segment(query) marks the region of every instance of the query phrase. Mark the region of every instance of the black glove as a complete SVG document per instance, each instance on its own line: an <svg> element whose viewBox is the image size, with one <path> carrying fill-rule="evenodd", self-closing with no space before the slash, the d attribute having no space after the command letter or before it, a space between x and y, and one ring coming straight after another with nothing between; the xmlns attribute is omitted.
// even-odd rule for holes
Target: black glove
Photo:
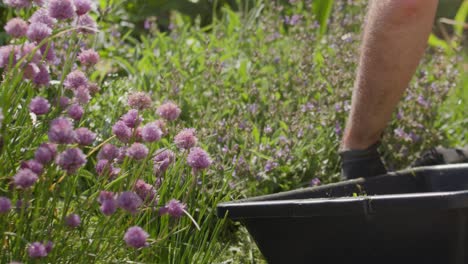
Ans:
<svg viewBox="0 0 468 264"><path fill-rule="evenodd" d="M468 146L463 148L449 148L439 147L433 148L427 151L423 152L422 156L412 163L410 167L416 167L436 165L450 164L463 163L468 163Z"/></svg>
<svg viewBox="0 0 468 264"><path fill-rule="evenodd" d="M366 178L385 174L388 173L383 163L377 150L379 142L366 149L362 150L349 150L343 151L339 153L341 157L342 163L342 176L346 179L353 179L362 177Z"/></svg>

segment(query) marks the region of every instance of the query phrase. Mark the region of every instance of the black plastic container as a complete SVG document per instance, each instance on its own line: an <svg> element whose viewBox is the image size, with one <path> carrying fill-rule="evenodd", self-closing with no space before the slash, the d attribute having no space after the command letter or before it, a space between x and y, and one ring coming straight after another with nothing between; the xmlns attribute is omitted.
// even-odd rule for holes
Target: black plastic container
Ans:
<svg viewBox="0 0 468 264"><path fill-rule="evenodd" d="M368 179L360 179L236 201L218 204L218 216L223 217L227 214L229 218L244 223L269 264L321 263L359 264L366 263L409 263L413 264L426 263L457 264L468 263L468 164L426 167L392 173Z"/></svg>

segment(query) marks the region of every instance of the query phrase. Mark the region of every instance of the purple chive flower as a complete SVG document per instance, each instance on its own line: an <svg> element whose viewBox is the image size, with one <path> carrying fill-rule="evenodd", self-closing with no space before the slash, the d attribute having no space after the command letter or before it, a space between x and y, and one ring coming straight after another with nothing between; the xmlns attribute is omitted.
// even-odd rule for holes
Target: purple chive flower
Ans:
<svg viewBox="0 0 468 264"><path fill-rule="evenodd" d="M101 211L104 215L109 216L116 212L117 206L117 204L114 193L106 191L101 191L98 200L101 205L100 208Z"/></svg>
<svg viewBox="0 0 468 264"><path fill-rule="evenodd" d="M175 136L174 141L177 147L185 149L189 149L195 146L198 140L196 136L195 135L195 129L191 128L187 128L189 129L184 129Z"/></svg>
<svg viewBox="0 0 468 264"><path fill-rule="evenodd" d="M123 163L125 159L127 156L127 151L128 147L124 146L123 146L118 149L118 154L116 159L117 163Z"/></svg>
<svg viewBox="0 0 468 264"><path fill-rule="evenodd" d="M5 197L0 197L0 214L7 213L11 210L11 203L10 199L9 199Z"/></svg>
<svg viewBox="0 0 468 264"><path fill-rule="evenodd" d="M74 0L74 2L76 10L76 14L79 16L83 15L89 12L91 9L92 2L89 0Z"/></svg>
<svg viewBox="0 0 468 264"><path fill-rule="evenodd" d="M52 33L52 29L48 27L48 25L41 23L34 23L30 25L29 26L26 35L27 36L29 40L33 41L40 42L51 35Z"/></svg>
<svg viewBox="0 0 468 264"><path fill-rule="evenodd" d="M106 144L102 147L97 156L97 157L99 160L103 159L112 161L116 158L117 158L119 150L116 146L113 145L108 143L109 144Z"/></svg>
<svg viewBox="0 0 468 264"><path fill-rule="evenodd" d="M126 191L128 192L123 192L118 196L117 201L118 206L123 209L132 213L136 213L138 209L142 204L143 202L141 198L135 193L134 192Z"/></svg>
<svg viewBox="0 0 468 264"><path fill-rule="evenodd" d="M12 37L15 38L20 38L25 36L27 31L28 31L28 23L22 19L18 18L14 18L10 20L9 20L4 27L6 33Z"/></svg>
<svg viewBox="0 0 468 264"><path fill-rule="evenodd" d="M69 98L65 96L61 96L59 99L59 104L60 108L64 109L68 107L70 103L70 98Z"/></svg>
<svg viewBox="0 0 468 264"><path fill-rule="evenodd" d="M29 63L25 65L23 69L23 75L24 79L33 80L34 80L37 75L40 71L39 67L34 63Z"/></svg>
<svg viewBox="0 0 468 264"><path fill-rule="evenodd" d="M35 243L30 244L27 249L29 257L34 258L39 258L46 257L48 254L46 248L42 243L38 242L33 242Z"/></svg>
<svg viewBox="0 0 468 264"><path fill-rule="evenodd" d="M81 149L77 148L72 148L66 150L57 156L56 163L64 170L68 173L70 174L75 172L86 163L86 157L83 153Z"/></svg>
<svg viewBox="0 0 468 264"><path fill-rule="evenodd" d="M5 0L3 1L5 5L15 8L26 8L30 6L31 4L32 3L28 0Z"/></svg>
<svg viewBox="0 0 468 264"><path fill-rule="evenodd" d="M36 173L29 169L20 169L16 175L13 178L15 186L20 187L18 188L26 189L32 186L38 179L38 177Z"/></svg>
<svg viewBox="0 0 468 264"><path fill-rule="evenodd" d="M269 172L271 171L278 166L278 163L277 162L267 161L267 162L264 168L265 172Z"/></svg>
<svg viewBox="0 0 468 264"><path fill-rule="evenodd" d="M51 121L50 130L49 128L48 136L50 141L54 143L63 144L70 144L74 143L75 138L75 134L71 123L68 119L60 117Z"/></svg>
<svg viewBox="0 0 468 264"><path fill-rule="evenodd" d="M212 161L206 151L198 147L195 147L190 150L190 152L187 157L187 161L190 167L191 167L196 171L208 168L211 165Z"/></svg>
<svg viewBox="0 0 468 264"><path fill-rule="evenodd" d="M176 120L179 116L181 112L180 108L175 104L171 102L167 102L158 107L157 112L160 116L166 120L171 121Z"/></svg>
<svg viewBox="0 0 468 264"><path fill-rule="evenodd" d="M48 5L49 15L53 18L55 18L61 20L69 19L74 17L75 12L75 8L71 0L50 0Z"/></svg>
<svg viewBox="0 0 468 264"><path fill-rule="evenodd" d="M71 228L75 228L79 226L81 224L81 220L79 216L80 215L75 214L71 214L66 217L65 222L66 225Z"/></svg>
<svg viewBox="0 0 468 264"><path fill-rule="evenodd" d="M92 144L96 138L96 133L94 133L87 128L83 127L75 130L76 139L77 143L84 146Z"/></svg>
<svg viewBox="0 0 468 264"><path fill-rule="evenodd" d="M124 240L128 246L135 248L141 248L149 245L146 241L148 239L149 235L149 234L140 227L136 226L134 226L129 228L126 232L124 236Z"/></svg>
<svg viewBox="0 0 468 264"><path fill-rule="evenodd" d="M48 255L52 250L54 246L53 242L52 241L48 241L45 245L45 248Z"/></svg>
<svg viewBox="0 0 468 264"><path fill-rule="evenodd" d="M154 123L149 123L144 126L141 131L141 135L143 140L147 142L152 142L160 140L162 136L162 132L158 125L157 124L153 122Z"/></svg>
<svg viewBox="0 0 468 264"><path fill-rule="evenodd" d="M87 49L89 50L83 50L78 56L78 58L82 65L90 66L94 65L98 63L100 58L98 53L95 51L91 49Z"/></svg>
<svg viewBox="0 0 468 264"><path fill-rule="evenodd" d="M168 214L172 217L176 218L180 218L181 217L185 214L184 211L185 209L186 211L186 205L175 199L171 199L166 205L160 209L160 213L161 215Z"/></svg>
<svg viewBox="0 0 468 264"><path fill-rule="evenodd" d="M162 132L162 136L168 135L166 134L168 133L165 121L161 120L157 120L153 122L159 127Z"/></svg>
<svg viewBox="0 0 468 264"><path fill-rule="evenodd" d="M321 182L319 178L313 178L310 182L310 186L312 187L317 186L321 184Z"/></svg>
<svg viewBox="0 0 468 264"><path fill-rule="evenodd" d="M46 9L40 8L42 9L38 9L29 19L29 22L33 24L35 23L39 23L46 24L49 28L53 28L57 20L51 17L50 17L48 12Z"/></svg>
<svg viewBox="0 0 468 264"><path fill-rule="evenodd" d="M121 121L123 121L127 127L134 128L136 127L140 124L142 120L140 116L139 115L138 110L134 109L131 109L125 114L121 117Z"/></svg>
<svg viewBox="0 0 468 264"><path fill-rule="evenodd" d="M167 150L158 150L156 155L154 156L153 161L153 170L156 175L160 175L166 171L170 164L174 162L175 158L175 154L171 150L165 149Z"/></svg>
<svg viewBox="0 0 468 264"><path fill-rule="evenodd" d="M125 143L128 142L132 135L132 132L130 128L122 121L118 121L113 125L112 130L114 134L119 140Z"/></svg>
<svg viewBox="0 0 468 264"><path fill-rule="evenodd" d="M21 164L20 168L23 169L29 169L33 172L38 175L41 175L43 172L43 165L37 161L35 160L29 160L27 161L23 161Z"/></svg>
<svg viewBox="0 0 468 264"><path fill-rule="evenodd" d="M87 88L88 88L89 93L93 95L94 94L98 93L100 90L100 86L99 88L98 84L94 83L89 83Z"/></svg>
<svg viewBox="0 0 468 264"><path fill-rule="evenodd" d="M97 25L95 21L92 17L87 14L80 16L77 21L78 26L82 27L78 30L82 33L87 34L93 34L97 32Z"/></svg>
<svg viewBox="0 0 468 264"><path fill-rule="evenodd" d="M54 159L57 152L55 144L51 144L46 143L42 144L40 146L36 151L35 154L34 159L44 165L50 163Z"/></svg>
<svg viewBox="0 0 468 264"><path fill-rule="evenodd" d="M39 71L34 78L33 83L39 86L48 86L50 83L50 76L47 67L44 65L39 65Z"/></svg>
<svg viewBox="0 0 468 264"><path fill-rule="evenodd" d="M127 149L126 154L127 156L136 160L141 160L145 158L148 154L149 151L147 147L144 145L140 143L134 143Z"/></svg>
<svg viewBox="0 0 468 264"><path fill-rule="evenodd" d="M140 179L139 178L135 184L135 185L134 189L137 195L144 201L151 202L155 202L156 194L156 189L151 185Z"/></svg>
<svg viewBox="0 0 468 264"><path fill-rule="evenodd" d="M120 171L120 169L116 168L113 167L111 163L108 160L102 159L98 161L95 167L95 169L98 175L101 176L117 176Z"/></svg>
<svg viewBox="0 0 468 264"><path fill-rule="evenodd" d="M30 101L29 108L30 112L31 112L37 115L43 115L48 113L50 109L50 103L45 98L37 96Z"/></svg>
<svg viewBox="0 0 468 264"><path fill-rule="evenodd" d="M54 63L57 59L55 51L55 46L54 42L50 42L47 44L41 45L40 49L41 53L45 58L48 62Z"/></svg>
<svg viewBox="0 0 468 264"><path fill-rule="evenodd" d="M42 58L42 56L40 52L40 50L36 50L37 47L35 43L26 43L20 47L18 47L18 58L22 58L24 57L29 61L32 63L34 63L39 64Z"/></svg>
<svg viewBox="0 0 468 264"><path fill-rule="evenodd" d="M88 104L91 98L90 93L87 87L83 86L81 86L74 90L74 94L77 102L81 104Z"/></svg>
<svg viewBox="0 0 468 264"><path fill-rule="evenodd" d="M70 72L66 77L64 84L65 87L71 89L77 89L81 86L87 87L88 83L88 80L85 74L79 70L75 70L75 71Z"/></svg>
<svg viewBox="0 0 468 264"><path fill-rule="evenodd" d="M15 47L11 45L7 45L9 46L0 46L0 68L8 67L10 63L10 58L12 61L12 65L16 64L17 51Z"/></svg>
<svg viewBox="0 0 468 264"><path fill-rule="evenodd" d="M82 117L84 113L84 109L78 104L72 104L68 109L68 113L69 117L75 120L80 120Z"/></svg>
<svg viewBox="0 0 468 264"><path fill-rule="evenodd" d="M143 92L136 92L131 94L130 94L128 98L128 104L131 108L139 110L147 109L147 108L151 107L152 102L150 96L147 94Z"/></svg>

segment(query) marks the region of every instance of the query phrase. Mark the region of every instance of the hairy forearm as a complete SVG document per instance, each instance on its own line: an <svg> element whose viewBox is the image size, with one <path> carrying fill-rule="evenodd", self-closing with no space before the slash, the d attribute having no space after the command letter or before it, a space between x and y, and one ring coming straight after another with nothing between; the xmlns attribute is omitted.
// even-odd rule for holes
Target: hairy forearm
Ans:
<svg viewBox="0 0 468 264"><path fill-rule="evenodd" d="M360 149L365 148L376 142L390 119L395 107L409 83L423 54L432 26L438 0L373 0L371 5L364 32L359 67L356 79L352 102L352 108L343 140L343 149Z"/></svg>

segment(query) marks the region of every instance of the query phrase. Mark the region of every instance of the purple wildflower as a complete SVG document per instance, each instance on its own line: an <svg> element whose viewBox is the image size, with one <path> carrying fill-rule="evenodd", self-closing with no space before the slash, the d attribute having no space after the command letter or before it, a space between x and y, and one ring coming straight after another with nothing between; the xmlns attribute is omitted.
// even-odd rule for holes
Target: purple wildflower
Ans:
<svg viewBox="0 0 468 264"><path fill-rule="evenodd" d="M321 184L321 182L319 178L313 178L310 182L310 186L312 187L317 186Z"/></svg>
<svg viewBox="0 0 468 264"><path fill-rule="evenodd" d="M82 117L84 113L84 111L82 107L78 104L72 104L68 109L68 113L69 117L75 120L80 120Z"/></svg>
<svg viewBox="0 0 468 264"><path fill-rule="evenodd" d="M126 154L127 156L136 160L141 160L145 158L148 154L148 148L144 145L140 143L133 143L127 150Z"/></svg>
<svg viewBox="0 0 468 264"><path fill-rule="evenodd" d="M111 163L107 160L106 159L102 159L98 161L95 167L95 169L98 175L101 176L116 176L120 171L120 169L116 168L113 167Z"/></svg>
<svg viewBox="0 0 468 264"><path fill-rule="evenodd" d="M39 64L42 58L42 57L41 53L39 49L36 49L37 47L35 43L25 43L25 44L18 48L18 54L19 58L23 58L24 57L32 63L34 63Z"/></svg>
<svg viewBox="0 0 468 264"><path fill-rule="evenodd" d="M95 94L100 91L100 89L98 85L99 84L93 83L89 83L87 89L88 87L88 89L90 93L91 94Z"/></svg>
<svg viewBox="0 0 468 264"><path fill-rule="evenodd" d="M133 192L128 191L120 194L117 199L117 203L119 207L123 209L132 213L136 213L138 209L142 204L143 202L141 198L135 193Z"/></svg>
<svg viewBox="0 0 468 264"><path fill-rule="evenodd" d="M126 154L127 152L128 147L124 146L123 146L118 149L118 154L116 159L117 163L123 163L123 162L127 156Z"/></svg>
<svg viewBox="0 0 468 264"><path fill-rule="evenodd" d="M20 166L21 169L29 169L33 172L38 175L41 175L43 172L43 165L37 161L35 160L30 160L26 161L23 161Z"/></svg>
<svg viewBox="0 0 468 264"><path fill-rule="evenodd" d="M147 109L147 108L151 107L152 102L150 97L147 93L141 92L136 92L131 94L130 94L128 98L128 105L133 108L139 110Z"/></svg>
<svg viewBox="0 0 468 264"><path fill-rule="evenodd" d="M139 115L138 110L134 109L131 109L125 114L121 117L121 121L123 121L127 127L134 128L136 127L141 123L142 119Z"/></svg>
<svg viewBox="0 0 468 264"><path fill-rule="evenodd" d="M187 161L189 165L190 166L196 171L208 168L211 165L212 161L206 151L198 147L193 147L190 151L189 155L187 157Z"/></svg>
<svg viewBox="0 0 468 264"><path fill-rule="evenodd" d="M74 94L77 102L81 104L88 104L91 98L90 93L87 87L83 86L81 86L74 90Z"/></svg>
<svg viewBox="0 0 468 264"><path fill-rule="evenodd" d="M18 18L14 18L10 20L9 20L4 27L6 33L12 37L15 38L20 38L26 35L26 33L28 30L28 26L27 22L22 19Z"/></svg>
<svg viewBox="0 0 468 264"><path fill-rule="evenodd" d="M10 199L9 199L5 197L1 197L0 195L0 214L8 213L11 209L11 203Z"/></svg>
<svg viewBox="0 0 468 264"><path fill-rule="evenodd" d="M98 63L100 58L98 53L95 51L91 49L87 49L89 50L83 50L78 56L78 58L82 65L90 66L94 65Z"/></svg>
<svg viewBox="0 0 468 264"><path fill-rule="evenodd" d="M64 109L68 107L70 103L70 98L69 98L65 96L61 96L59 99L59 104L60 108Z"/></svg>
<svg viewBox="0 0 468 264"><path fill-rule="evenodd" d="M24 79L33 80L34 80L36 76L40 73L40 68L36 65L38 64L33 63L29 63L25 65L23 69L23 75Z"/></svg>
<svg viewBox="0 0 468 264"><path fill-rule="evenodd" d="M81 149L77 148L72 148L66 150L60 154L59 155L56 160L56 163L64 170L68 173L70 174L75 172L86 163L86 157L83 153Z"/></svg>
<svg viewBox="0 0 468 264"><path fill-rule="evenodd" d="M54 246L53 242L52 241L48 241L45 245L45 248L48 255L52 250Z"/></svg>
<svg viewBox="0 0 468 264"><path fill-rule="evenodd" d="M117 147L111 144L105 144L101 149L97 156L98 160L103 159L112 161L113 160L118 157L118 151L119 151Z"/></svg>
<svg viewBox="0 0 468 264"><path fill-rule="evenodd" d="M92 17L87 14L86 14L79 17L77 23L81 28L80 27L79 31L86 34L92 34L96 33L97 29L97 25L95 21Z"/></svg>
<svg viewBox="0 0 468 264"><path fill-rule="evenodd" d="M41 23L46 24L49 28L53 28L56 22L56 21L54 18L50 17L48 11L45 9L42 8L38 10L29 18L29 22L32 23Z"/></svg>
<svg viewBox="0 0 468 264"><path fill-rule="evenodd" d="M195 135L195 129L191 128L187 128L189 129L184 129L175 136L174 141L177 147L185 149L189 149L195 146L198 140L196 136Z"/></svg>
<svg viewBox="0 0 468 264"><path fill-rule="evenodd" d="M113 125L112 130L114 134L119 140L125 143L128 142L132 135L132 132L130 128L122 121L118 121Z"/></svg>
<svg viewBox="0 0 468 264"><path fill-rule="evenodd" d="M31 112L37 115L43 115L48 113L50 109L50 104L47 99L37 96L30 101L29 108L30 112Z"/></svg>
<svg viewBox="0 0 468 264"><path fill-rule="evenodd" d="M171 217L178 218L182 217L185 213L184 211L186 210L186 205L175 199L171 199L166 205L160 209L160 215L169 214Z"/></svg>
<svg viewBox="0 0 468 264"><path fill-rule="evenodd" d="M149 245L146 241L148 239L149 235L149 234L140 227L136 226L134 226L129 228L126 232L124 236L124 239L127 245L134 248L141 248Z"/></svg>
<svg viewBox="0 0 468 264"><path fill-rule="evenodd" d="M175 104L171 102L167 102L163 104L157 109L158 114L163 118L169 121L171 121L176 120L179 116L181 112L180 108Z"/></svg>
<svg viewBox="0 0 468 264"><path fill-rule="evenodd" d="M80 87L80 86L84 86L86 87L88 83L88 80L85 74L79 70L75 70L75 71L70 72L66 77L64 84L65 87L71 89L76 89Z"/></svg>
<svg viewBox="0 0 468 264"><path fill-rule="evenodd" d="M160 140L162 136L162 132L158 125L157 124L153 122L154 123L149 123L145 125L142 129L141 134L143 140L147 142L152 142Z"/></svg>
<svg viewBox="0 0 468 264"><path fill-rule="evenodd" d="M39 258L46 257L48 254L46 250L46 248L42 243L38 242L35 242L31 244L28 246L27 252L28 250L28 255L32 258Z"/></svg>
<svg viewBox="0 0 468 264"><path fill-rule="evenodd" d="M87 145L91 145L94 141L96 138L96 133L94 133L87 128L83 127L75 130L76 139L77 143L84 146Z"/></svg>
<svg viewBox="0 0 468 264"><path fill-rule="evenodd" d="M53 18L55 18L61 20L69 19L74 17L75 11L74 5L73 5L71 0L50 0L48 5L49 15Z"/></svg>
<svg viewBox="0 0 468 264"><path fill-rule="evenodd" d="M106 191L101 191L98 200L101 205L100 209L103 214L107 216L111 215L115 212L117 208L117 204L114 193Z"/></svg>
<svg viewBox="0 0 468 264"><path fill-rule="evenodd" d="M43 55L48 62L54 63L56 60L55 46L54 42L50 42L47 44L41 45L40 50Z"/></svg>
<svg viewBox="0 0 468 264"><path fill-rule="evenodd" d="M79 16L83 15L87 13L91 10L91 6L92 2L89 0L74 0L74 2L76 9L76 14Z"/></svg>
<svg viewBox="0 0 468 264"><path fill-rule="evenodd" d="M38 179L38 177L36 173L29 169L20 169L16 175L13 178L15 186L24 189L31 187Z"/></svg>
<svg viewBox="0 0 468 264"><path fill-rule="evenodd" d="M175 159L175 153L170 150L166 149L161 151L157 151L158 154L155 155L153 159L153 170L156 175L159 175L165 172L171 163L173 163Z"/></svg>
<svg viewBox="0 0 468 264"><path fill-rule="evenodd" d="M54 144L43 143L45 144L41 144L39 148L36 150L34 158L37 161L43 164L47 164L51 162L55 157L57 151L56 149L56 145Z"/></svg>
<svg viewBox="0 0 468 264"><path fill-rule="evenodd" d="M271 171L278 166L278 163L277 162L267 161L267 162L264 168L265 172L269 172Z"/></svg>
<svg viewBox="0 0 468 264"><path fill-rule="evenodd" d="M71 214L67 216L65 220L66 225L71 228L75 228L79 226L81 224L81 220L79 216L80 215L75 214Z"/></svg>
<svg viewBox="0 0 468 264"><path fill-rule="evenodd" d="M151 202L155 202L156 194L156 189L151 185L140 179L139 178L135 184L135 185L134 189L137 195L144 201Z"/></svg>
<svg viewBox="0 0 468 264"><path fill-rule="evenodd" d="M50 76L47 67L44 65L39 65L39 71L34 78L33 82L37 85L40 86L48 86L50 82Z"/></svg>
<svg viewBox="0 0 468 264"><path fill-rule="evenodd" d="M162 132L162 136L168 135L167 134L168 132L165 121L161 120L157 120L153 122L159 127Z"/></svg>
<svg viewBox="0 0 468 264"><path fill-rule="evenodd" d="M31 4L32 3L28 0L5 0L3 1L5 5L15 8L26 8L30 6Z"/></svg>
<svg viewBox="0 0 468 264"><path fill-rule="evenodd" d="M52 33L52 29L48 27L48 25L41 23L34 23L30 25L29 26L26 35L27 36L29 40L33 41L40 42L51 35Z"/></svg>
<svg viewBox="0 0 468 264"><path fill-rule="evenodd" d="M51 121L50 130L49 128L48 136L50 141L54 143L63 144L70 144L74 143L75 138L75 134L71 123L68 119L60 117Z"/></svg>
<svg viewBox="0 0 468 264"><path fill-rule="evenodd" d="M12 65L16 64L17 51L15 47L11 45L7 45L9 46L0 46L0 68L6 67L10 66L10 58L12 61Z"/></svg>

